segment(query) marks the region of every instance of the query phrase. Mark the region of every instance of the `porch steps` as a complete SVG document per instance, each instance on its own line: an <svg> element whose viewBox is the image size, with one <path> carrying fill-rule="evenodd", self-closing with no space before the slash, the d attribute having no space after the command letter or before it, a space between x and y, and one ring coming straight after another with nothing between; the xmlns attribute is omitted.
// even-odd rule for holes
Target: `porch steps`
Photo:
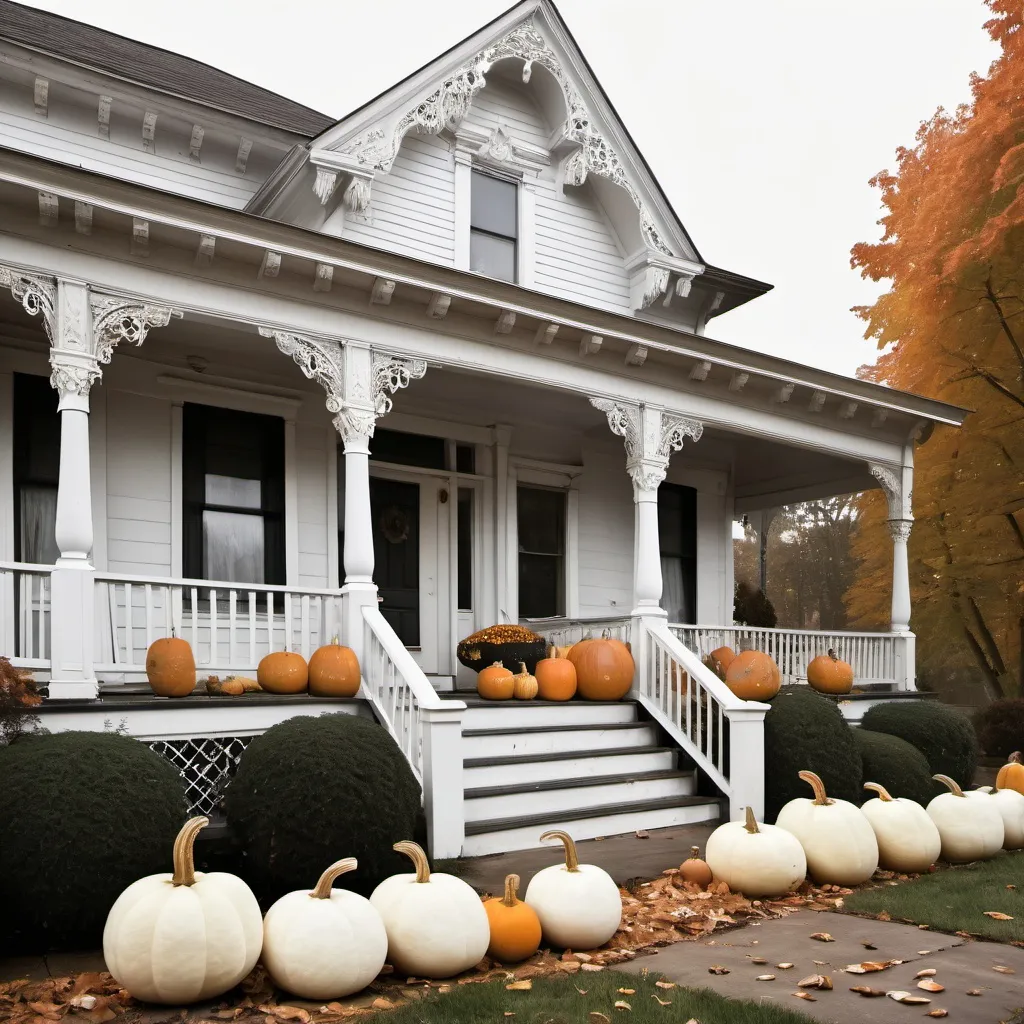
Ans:
<svg viewBox="0 0 1024 1024"><path fill-rule="evenodd" d="M539 847L539 835L548 828L564 826L577 840L718 819L718 799L696 795L696 775L688 765L679 765L680 751L664 743L658 726L641 718L638 706L631 702L485 702L474 695L456 694L468 704L463 723L464 748L465 826L464 856L476 856Z"/></svg>

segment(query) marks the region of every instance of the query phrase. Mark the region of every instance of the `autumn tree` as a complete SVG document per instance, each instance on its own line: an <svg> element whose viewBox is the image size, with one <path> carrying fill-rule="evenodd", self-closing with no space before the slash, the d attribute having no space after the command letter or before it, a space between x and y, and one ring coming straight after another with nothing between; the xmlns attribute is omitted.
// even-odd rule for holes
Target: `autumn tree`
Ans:
<svg viewBox="0 0 1024 1024"><path fill-rule="evenodd" d="M909 544L919 671L925 679L966 672L980 681L989 697L1021 694L1024 621L1024 89L1024 13L1018 0L987 0L992 16L985 27L1002 51L985 76L972 78L972 102L951 113L941 109L919 128L914 145L897 151L897 168L874 177L885 208L881 241L856 245L851 263L873 280L890 282L890 289L871 306L858 310L884 354L862 376L971 409L962 430L942 428L916 454L913 532ZM892 546L884 527L885 501L877 491L862 498L854 549L858 562L857 577L846 598L853 625L876 625L887 616Z"/></svg>

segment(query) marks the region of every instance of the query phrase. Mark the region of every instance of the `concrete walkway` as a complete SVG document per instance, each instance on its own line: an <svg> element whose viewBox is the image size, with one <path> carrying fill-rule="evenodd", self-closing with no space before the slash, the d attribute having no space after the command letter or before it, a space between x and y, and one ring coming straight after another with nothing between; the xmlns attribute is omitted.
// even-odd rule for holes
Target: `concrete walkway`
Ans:
<svg viewBox="0 0 1024 1024"><path fill-rule="evenodd" d="M639 958L621 968L633 972L650 971L688 987L707 987L727 997L766 1001L832 1024L893 1024L922 1019L929 1010L947 1009L949 1020L985 1024L1013 1020L1024 1004L1024 949L1000 944L968 940L903 924L880 922L842 914L801 911L788 917L754 924L696 942L684 942L661 949L656 956ZM932 999L928 1005L904 1005L885 997L870 998L848 991L854 985L887 991L901 990ZM794 997L800 980L817 973L832 977L832 991L806 990L817 999L814 1003ZM846 973L843 969L852 963L900 959L906 963L868 974ZM944 992L931 993L917 989L916 972L928 968L937 970L933 979L946 987ZM824 942L809 938L815 932L827 932L836 941ZM728 967L728 974L709 973L712 966ZM765 957L767 965L752 964L750 957ZM756 981L758 975L775 975L774 981ZM775 966L783 961L795 964L788 970ZM1014 973L1001 973L993 969L998 966L1010 968ZM981 990L977 997L966 994L971 989ZM867 950L863 942L869 942L878 948Z"/></svg>

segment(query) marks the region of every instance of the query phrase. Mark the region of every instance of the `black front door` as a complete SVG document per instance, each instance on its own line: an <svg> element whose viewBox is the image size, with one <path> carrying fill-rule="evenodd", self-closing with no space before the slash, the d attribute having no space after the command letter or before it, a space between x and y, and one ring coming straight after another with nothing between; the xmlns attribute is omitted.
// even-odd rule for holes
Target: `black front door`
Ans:
<svg viewBox="0 0 1024 1024"><path fill-rule="evenodd" d="M417 484L370 478L370 493L375 565L374 578L379 590L381 611L406 647L420 647L419 572L419 522L420 490Z"/></svg>

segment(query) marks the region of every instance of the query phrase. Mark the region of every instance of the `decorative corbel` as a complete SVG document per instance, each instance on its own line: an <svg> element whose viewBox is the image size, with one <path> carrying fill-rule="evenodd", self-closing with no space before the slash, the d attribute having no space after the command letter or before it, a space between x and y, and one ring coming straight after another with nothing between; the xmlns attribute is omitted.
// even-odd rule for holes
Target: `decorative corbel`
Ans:
<svg viewBox="0 0 1024 1024"><path fill-rule="evenodd" d="M57 332L56 324L57 310L57 284L54 278L29 274L8 266L0 265L0 286L10 290L14 299L19 302L30 316L40 315L45 331L52 344Z"/></svg>
<svg viewBox="0 0 1024 1024"><path fill-rule="evenodd" d="M183 313L167 306L142 302L138 300L119 296L92 294L90 300L93 326L94 354L99 364L110 364L114 348L121 342L136 346L142 345L150 328L167 326L172 317L181 317Z"/></svg>
<svg viewBox="0 0 1024 1024"><path fill-rule="evenodd" d="M886 497L888 509L888 526L893 540L906 542L909 538L913 523L912 504L912 470L895 464L869 463L869 472L878 481Z"/></svg>
<svg viewBox="0 0 1024 1024"><path fill-rule="evenodd" d="M313 188L322 205L326 205L335 190L338 180L338 170L323 166L316 166L316 176Z"/></svg>

